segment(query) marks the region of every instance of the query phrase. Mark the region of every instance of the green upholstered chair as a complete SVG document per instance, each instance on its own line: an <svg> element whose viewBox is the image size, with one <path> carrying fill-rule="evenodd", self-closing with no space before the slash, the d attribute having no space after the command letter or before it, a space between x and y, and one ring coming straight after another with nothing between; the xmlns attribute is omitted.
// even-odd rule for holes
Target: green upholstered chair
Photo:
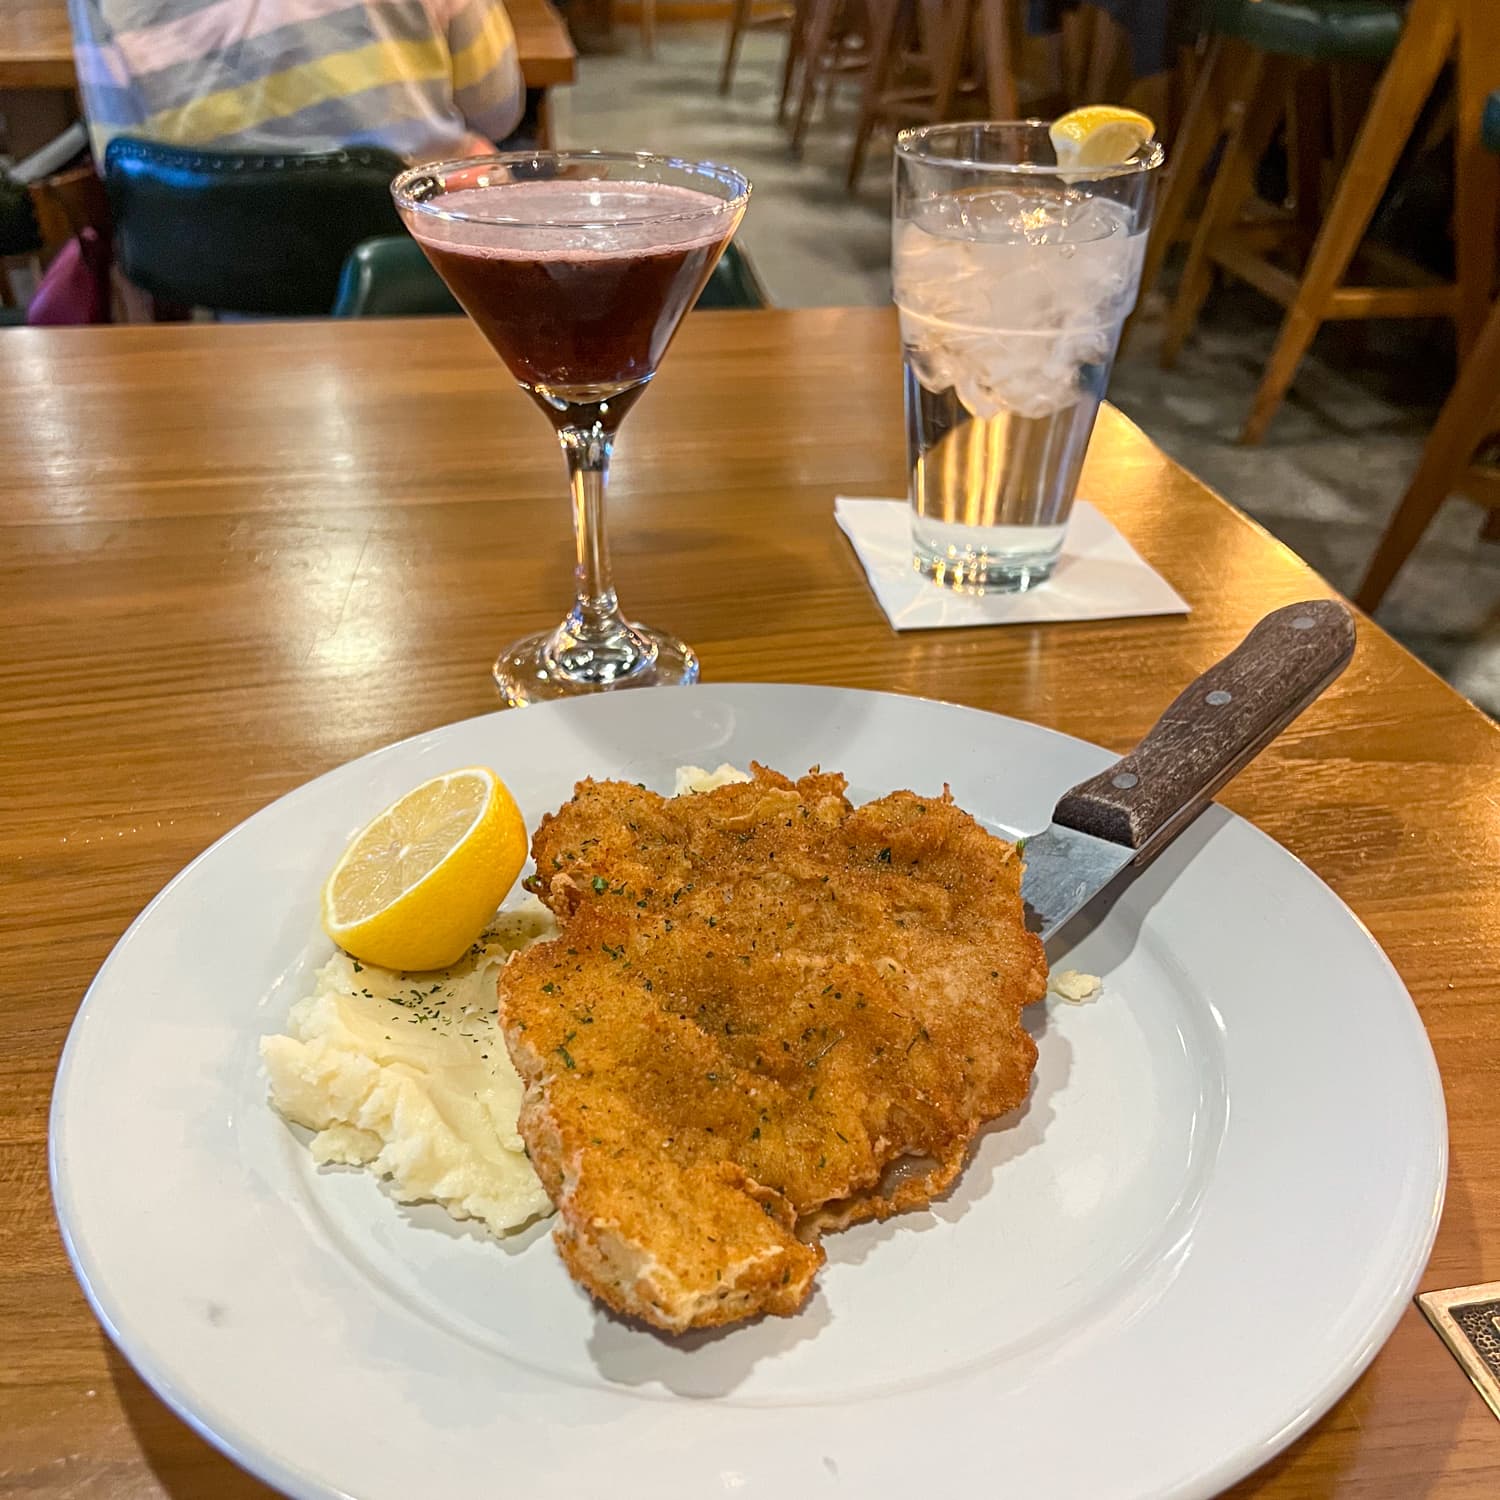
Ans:
<svg viewBox="0 0 1500 1500"><path fill-rule="evenodd" d="M163 303L250 315L325 315L333 302L345 258L353 247L368 238L402 231L388 185L406 163L387 150L364 148L306 154L211 151L171 146L118 136L107 147L104 176L113 219L116 262L131 282Z"/></svg>
<svg viewBox="0 0 1500 1500"><path fill-rule="evenodd" d="M347 257L332 310L335 317L453 315L461 310L413 238L404 234L374 238L355 247ZM745 253L731 241L695 306L702 308L760 308L768 304L766 295Z"/></svg>
<svg viewBox="0 0 1500 1500"><path fill-rule="evenodd" d="M1213 0L1207 11L1207 28L1211 34L1233 37L1265 53L1296 57L1311 61L1384 61L1393 53L1403 26L1403 6L1395 0Z"/></svg>
<svg viewBox="0 0 1500 1500"><path fill-rule="evenodd" d="M715 309L739 310L764 308L770 305L770 300L747 254L735 241L731 241L716 265L714 271L695 304L695 308L708 310Z"/></svg>
<svg viewBox="0 0 1500 1500"><path fill-rule="evenodd" d="M331 314L336 317L372 317L458 315L462 310L415 240L407 232L368 239L351 250L344 264Z"/></svg>

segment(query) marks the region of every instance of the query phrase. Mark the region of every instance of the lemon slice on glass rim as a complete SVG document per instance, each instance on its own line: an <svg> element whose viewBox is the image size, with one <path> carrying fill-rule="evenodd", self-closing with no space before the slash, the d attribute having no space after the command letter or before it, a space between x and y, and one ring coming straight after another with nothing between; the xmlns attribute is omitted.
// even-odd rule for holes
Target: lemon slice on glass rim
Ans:
<svg viewBox="0 0 1500 1500"><path fill-rule="evenodd" d="M1151 118L1137 111L1113 105L1091 105L1076 109L1060 117L1049 126L1049 134L1056 153L1058 168L1071 170L1122 165L1153 136L1155 127Z"/></svg>
<svg viewBox="0 0 1500 1500"><path fill-rule="evenodd" d="M388 969L413 971L443 968L455 963L481 935L525 863L528 844L524 821L510 792L491 769L472 766L433 778L392 803L355 836L327 879L322 892L322 923L325 933L351 956Z"/></svg>

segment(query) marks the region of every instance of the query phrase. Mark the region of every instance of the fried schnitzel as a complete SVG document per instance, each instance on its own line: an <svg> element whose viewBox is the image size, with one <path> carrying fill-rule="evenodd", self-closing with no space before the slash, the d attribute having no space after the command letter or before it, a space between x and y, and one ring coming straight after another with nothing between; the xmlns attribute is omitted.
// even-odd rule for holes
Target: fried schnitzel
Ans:
<svg viewBox="0 0 1500 1500"><path fill-rule="evenodd" d="M822 1261L821 1232L923 1204L953 1182L978 1127L1024 1101L1037 1054L1019 1012L1044 994L1046 970L1040 942L1023 927L1019 855L951 801L900 791L853 809L842 775L814 771L797 782L755 765L752 781L673 799L624 782L586 782L534 835L535 888L560 921L561 935L514 956L499 980L501 1027L526 1090L519 1125L535 1167L560 1214L554 1237L573 1276L610 1307L674 1332L799 1308Z"/></svg>

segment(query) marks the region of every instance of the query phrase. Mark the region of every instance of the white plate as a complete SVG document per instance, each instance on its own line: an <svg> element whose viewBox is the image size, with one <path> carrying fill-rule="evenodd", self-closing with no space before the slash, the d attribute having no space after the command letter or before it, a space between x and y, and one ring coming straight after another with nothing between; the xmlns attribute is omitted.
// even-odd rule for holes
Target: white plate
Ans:
<svg viewBox="0 0 1500 1500"><path fill-rule="evenodd" d="M95 1310L126 1355L164 1399L241 1465L296 1496L433 1497L479 1494L667 1500L729 1492L768 1497L1006 1494L1108 1500L1207 1496L1253 1469L1306 1428L1349 1386L1391 1330L1428 1255L1442 1200L1446 1153L1444 1104L1428 1041L1400 980L1363 928L1315 876L1249 824L1212 808L1054 961L1105 976L1100 1001L1032 1008L1040 1058L1029 1104L987 1131L953 1194L926 1211L831 1236L816 1295L801 1315L673 1341L603 1315L565 1274L543 1229L503 1245L430 1209L402 1209L363 1173L315 1170L302 1143L268 1108L256 1051L329 951L316 923L319 884L350 835L384 804L431 774L478 761L501 769L532 825L587 773L670 787L677 764L761 761L794 774L815 763L847 772L854 798L951 784L960 805L1013 832L1044 826L1056 794L1108 762L1101 750L1024 723L913 698L808 687L717 686L624 694L494 715L440 729L342 767L266 808L224 838L168 885L122 939L85 998L60 1067L50 1131L54 1190L69 1252Z"/></svg>

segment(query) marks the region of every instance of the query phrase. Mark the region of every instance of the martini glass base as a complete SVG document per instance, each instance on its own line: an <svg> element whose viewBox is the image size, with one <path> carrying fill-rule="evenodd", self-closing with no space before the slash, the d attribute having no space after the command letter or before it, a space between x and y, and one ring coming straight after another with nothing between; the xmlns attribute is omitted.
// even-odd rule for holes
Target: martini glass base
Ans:
<svg viewBox="0 0 1500 1500"><path fill-rule="evenodd" d="M684 641L638 624L628 626L632 639L647 649L625 660L609 657L592 661L574 645L565 653L559 654L559 632L554 630L524 637L504 650L494 664L493 677L507 705L516 706L624 688L693 684L699 679L699 658Z"/></svg>

